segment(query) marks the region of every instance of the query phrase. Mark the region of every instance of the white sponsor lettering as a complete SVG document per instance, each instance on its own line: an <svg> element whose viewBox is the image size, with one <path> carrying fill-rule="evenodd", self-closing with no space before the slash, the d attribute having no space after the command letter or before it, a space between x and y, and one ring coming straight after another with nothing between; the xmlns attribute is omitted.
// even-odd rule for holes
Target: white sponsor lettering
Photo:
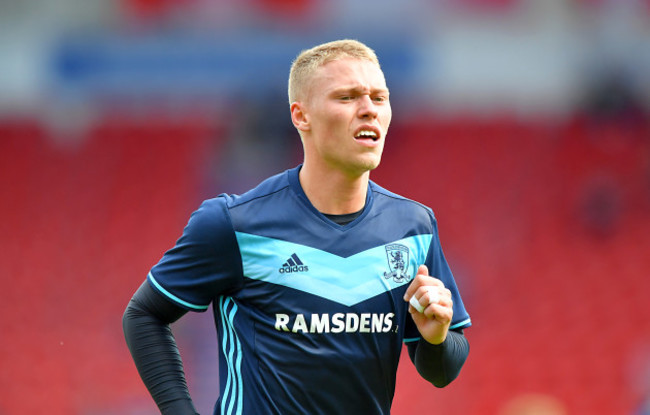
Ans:
<svg viewBox="0 0 650 415"><path fill-rule="evenodd" d="M359 332L365 333L369 333L370 331L369 325L370 323L371 314L369 313L364 313L360 315L360 319Z"/></svg>
<svg viewBox="0 0 650 415"><path fill-rule="evenodd" d="M319 314L312 314L310 332L313 333L329 333L330 329L329 324L329 316L326 314L321 315Z"/></svg>
<svg viewBox="0 0 650 415"><path fill-rule="evenodd" d="M298 314L295 319L294 322L292 329L292 332L296 333L299 332L305 333L308 332L308 328L303 314Z"/></svg>
<svg viewBox="0 0 650 415"><path fill-rule="evenodd" d="M345 316L345 314L341 313L337 313L333 315L332 319L332 323L333 327L331 331L333 333L342 333L345 328L344 320ZM323 315L326 316L326 314Z"/></svg>
<svg viewBox="0 0 650 415"><path fill-rule="evenodd" d="M310 314L312 315L297 314L293 317L292 315L276 313L275 329L281 331L299 333L315 333L319 334L326 333L387 333L393 329L393 323L394 313L337 313L332 315L328 314Z"/></svg>
<svg viewBox="0 0 650 415"><path fill-rule="evenodd" d="M346 318L346 332L354 332L358 331L359 323L359 316L356 314L351 313L347 313Z"/></svg>
<svg viewBox="0 0 650 415"><path fill-rule="evenodd" d="M288 323L290 319L288 314L276 314L276 316L275 329L279 331L281 330L285 331L289 331L288 327Z"/></svg>
<svg viewBox="0 0 650 415"><path fill-rule="evenodd" d="M388 320L390 321L389 325L392 325L392 315L391 313L391 317L384 318L380 318L380 316L383 317L382 315L372 314L372 323L371 328L372 332L380 332L382 331L382 327L384 323L384 320Z"/></svg>
<svg viewBox="0 0 650 415"><path fill-rule="evenodd" d="M393 319L394 315L393 313L389 313L385 315L384 322L384 329L381 331L386 332L390 331L393 325Z"/></svg>

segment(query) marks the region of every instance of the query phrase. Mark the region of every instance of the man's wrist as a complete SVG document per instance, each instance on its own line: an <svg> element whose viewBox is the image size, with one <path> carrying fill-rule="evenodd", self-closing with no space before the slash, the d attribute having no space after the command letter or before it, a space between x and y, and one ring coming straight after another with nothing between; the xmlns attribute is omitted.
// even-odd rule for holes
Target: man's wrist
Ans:
<svg viewBox="0 0 650 415"><path fill-rule="evenodd" d="M432 336L431 338L426 338L422 335L422 339L428 343L434 345L439 345L445 342L448 336L448 331L446 328L443 332L436 336Z"/></svg>

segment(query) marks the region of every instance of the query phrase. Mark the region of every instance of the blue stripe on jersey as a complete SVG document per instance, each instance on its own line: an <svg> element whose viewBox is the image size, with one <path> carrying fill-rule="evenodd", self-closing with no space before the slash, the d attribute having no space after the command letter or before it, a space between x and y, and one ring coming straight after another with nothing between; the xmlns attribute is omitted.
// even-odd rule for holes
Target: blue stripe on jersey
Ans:
<svg viewBox="0 0 650 415"><path fill-rule="evenodd" d="M469 318L466 319L450 326L449 329L452 329L468 325L471 323L471 319Z"/></svg>
<svg viewBox="0 0 650 415"><path fill-rule="evenodd" d="M452 325L450 325L449 329L453 329L465 326L470 324L472 319L468 318L467 319ZM405 343L409 343L417 341L419 341L421 337L417 337L413 338L404 338L403 341Z"/></svg>
<svg viewBox="0 0 650 415"><path fill-rule="evenodd" d="M189 308L196 310L200 310L202 311L207 310L209 306L197 305L187 302L172 294L159 284L153 276L151 272L149 272L148 277L149 280L155 287L158 290L163 294L175 302Z"/></svg>
<svg viewBox="0 0 650 415"><path fill-rule="evenodd" d="M351 306L410 282L416 274L418 266L425 262L427 251L432 239L432 234L422 234L409 237L363 251L348 257L343 257L311 247L291 242L236 231L242 259L244 275L249 278L284 286L322 297L347 306ZM387 247L400 244L409 250L405 272L409 277L401 280L385 275L392 271ZM307 269L303 268L290 273L281 272L283 266L294 254L299 258Z"/></svg>
<svg viewBox="0 0 650 415"><path fill-rule="evenodd" d="M219 304L223 329L222 348L227 364L228 373L226 385L223 390L223 395L221 399L221 413L229 415L241 415L243 410L243 388L241 372L241 365L242 359L241 344L234 326L234 319L238 308L231 297L220 297Z"/></svg>

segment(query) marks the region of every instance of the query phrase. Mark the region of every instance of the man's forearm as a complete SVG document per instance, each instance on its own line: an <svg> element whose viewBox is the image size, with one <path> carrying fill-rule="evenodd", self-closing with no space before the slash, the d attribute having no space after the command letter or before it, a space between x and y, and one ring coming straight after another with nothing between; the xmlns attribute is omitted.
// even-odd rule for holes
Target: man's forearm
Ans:
<svg viewBox="0 0 650 415"><path fill-rule="evenodd" d="M171 307L169 303L158 303L164 300L145 282L136 293L124 312L123 319L123 328L126 341L141 378L146 386L162 414L197 414L190 396L179 351L169 325L185 312L179 308Z"/></svg>
<svg viewBox="0 0 650 415"><path fill-rule="evenodd" d="M425 379L433 384L437 387L444 387L453 381L458 375L467 358L469 351L469 343L463 334L456 331L450 330L445 341L438 345L431 344L422 339L415 345L409 346L409 354L419 374Z"/></svg>

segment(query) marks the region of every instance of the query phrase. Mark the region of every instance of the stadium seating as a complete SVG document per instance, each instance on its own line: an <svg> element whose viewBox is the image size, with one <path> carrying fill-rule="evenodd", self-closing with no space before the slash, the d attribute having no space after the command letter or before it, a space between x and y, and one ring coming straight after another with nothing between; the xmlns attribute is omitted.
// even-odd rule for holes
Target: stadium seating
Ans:
<svg viewBox="0 0 650 415"><path fill-rule="evenodd" d="M569 414L629 414L638 398L629 375L630 353L648 341L650 314L647 304L650 262L650 142L646 130L601 136L580 118L563 123L529 122L507 116L488 119L429 119L393 125L381 167L372 176L379 184L433 207L438 218L441 238L475 325L466 332L471 343L471 356L459 379L445 390L434 390L417 376L407 359L400 367L394 414L412 414L426 409L434 413L473 415L498 414L511 399L528 392L547 394L563 402ZM75 414L135 414L138 407L152 408L123 343L120 319L128 298L142 281L148 269L172 243L201 199L222 191L206 187L208 167L224 138L213 121L200 117L173 119L157 116L135 119L105 116L75 141L58 139L49 127L36 120L0 122L0 212L5 220L0 225L0 273L5 281L2 304L0 355L4 356L0 381L0 414L26 413Z"/></svg>

